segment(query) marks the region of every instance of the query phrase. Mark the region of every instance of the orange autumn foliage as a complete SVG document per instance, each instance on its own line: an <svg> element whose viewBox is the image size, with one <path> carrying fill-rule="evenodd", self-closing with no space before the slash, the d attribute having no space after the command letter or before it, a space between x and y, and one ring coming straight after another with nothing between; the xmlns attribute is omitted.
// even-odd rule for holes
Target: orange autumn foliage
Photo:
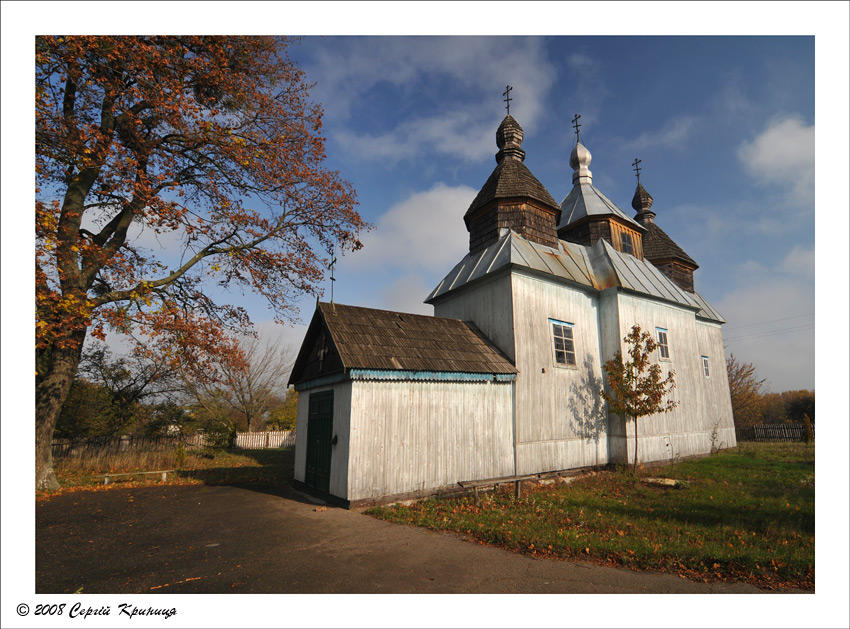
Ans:
<svg viewBox="0 0 850 629"><path fill-rule="evenodd" d="M143 351L164 353L204 374L209 356L241 358L227 331L246 328L251 323L242 307L214 302L207 287L217 285L264 295L278 320L292 317L295 297L315 290L324 273L321 254L337 242L350 249L360 248L359 235L366 226L357 212L353 186L326 168L321 108L310 102L304 74L287 56L288 40L268 37L158 37L44 36L36 39L36 272L37 430L37 485L50 484L49 442L58 409L67 394L87 332L102 339L107 328L144 337ZM164 252L140 244L139 234L176 243Z"/></svg>
<svg viewBox="0 0 850 629"><path fill-rule="evenodd" d="M623 340L627 347L626 353L630 360L624 360L623 352L618 349L613 358L602 364L606 377L607 389L602 389L600 393L607 403L610 412L620 415L635 423L635 442L633 468L636 472L638 461L638 420L648 415L670 412L678 405L677 401L666 399L675 388L675 372L669 371L666 377L662 379L660 364L651 362L652 354L658 348L658 344L649 332L642 331L639 325L633 325L630 332Z"/></svg>

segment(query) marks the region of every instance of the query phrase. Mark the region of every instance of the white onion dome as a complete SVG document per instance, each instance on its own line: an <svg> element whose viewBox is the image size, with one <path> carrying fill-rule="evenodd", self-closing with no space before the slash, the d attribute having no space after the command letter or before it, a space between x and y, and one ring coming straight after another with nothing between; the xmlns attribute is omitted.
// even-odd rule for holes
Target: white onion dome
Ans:
<svg viewBox="0 0 850 629"><path fill-rule="evenodd" d="M571 152L570 161L570 166L574 169L573 178L573 184L586 183L592 183L592 173L589 168L592 158L590 151L582 143L578 142Z"/></svg>

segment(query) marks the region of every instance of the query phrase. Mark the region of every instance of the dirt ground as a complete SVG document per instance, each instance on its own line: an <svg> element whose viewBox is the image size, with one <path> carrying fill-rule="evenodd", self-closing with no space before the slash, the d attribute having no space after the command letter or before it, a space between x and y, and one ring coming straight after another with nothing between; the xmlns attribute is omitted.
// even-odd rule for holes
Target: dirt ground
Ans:
<svg viewBox="0 0 850 629"><path fill-rule="evenodd" d="M293 490L264 490L254 487L216 486L154 486L63 494L36 504L36 593L352 593L756 593L761 590L746 584L694 583L673 575L602 567L585 563L533 558L467 541L462 536L387 523L357 512L331 507Z"/></svg>

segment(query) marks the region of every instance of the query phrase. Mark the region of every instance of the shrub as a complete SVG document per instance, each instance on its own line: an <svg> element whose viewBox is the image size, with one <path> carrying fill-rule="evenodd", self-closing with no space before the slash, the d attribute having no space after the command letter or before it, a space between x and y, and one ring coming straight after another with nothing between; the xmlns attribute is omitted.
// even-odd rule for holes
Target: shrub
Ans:
<svg viewBox="0 0 850 629"><path fill-rule="evenodd" d="M803 438L805 443L811 443L814 439L814 437L810 418L807 413L803 415L804 430L804 434Z"/></svg>
<svg viewBox="0 0 850 629"><path fill-rule="evenodd" d="M181 441L177 447L175 453L175 467L179 469L183 467L186 457L186 453L184 445Z"/></svg>

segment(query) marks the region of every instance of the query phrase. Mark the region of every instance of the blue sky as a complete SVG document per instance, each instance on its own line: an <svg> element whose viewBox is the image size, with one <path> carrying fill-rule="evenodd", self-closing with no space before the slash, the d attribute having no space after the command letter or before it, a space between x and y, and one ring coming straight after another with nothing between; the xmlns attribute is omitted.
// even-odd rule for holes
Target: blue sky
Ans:
<svg viewBox="0 0 850 629"><path fill-rule="evenodd" d="M525 130L526 164L559 203L572 187L569 155L576 138L570 120L580 112L582 141L592 151L594 184L630 215L636 180L630 163L638 156L642 161L641 181L655 199L656 222L699 264L695 286L726 318L727 349L742 361L754 363L773 391L814 387L814 283L815 37L502 37L306 37L291 51L314 84L313 97L324 105L329 166L340 171L356 187L362 215L376 227L364 239L364 250L338 258L333 299L340 303L432 314L423 299L469 248L462 215L495 166L495 131L505 113L502 91L512 85L511 113ZM307 298L301 313L306 323L312 313L313 301ZM301 327L286 335L297 343Z"/></svg>

